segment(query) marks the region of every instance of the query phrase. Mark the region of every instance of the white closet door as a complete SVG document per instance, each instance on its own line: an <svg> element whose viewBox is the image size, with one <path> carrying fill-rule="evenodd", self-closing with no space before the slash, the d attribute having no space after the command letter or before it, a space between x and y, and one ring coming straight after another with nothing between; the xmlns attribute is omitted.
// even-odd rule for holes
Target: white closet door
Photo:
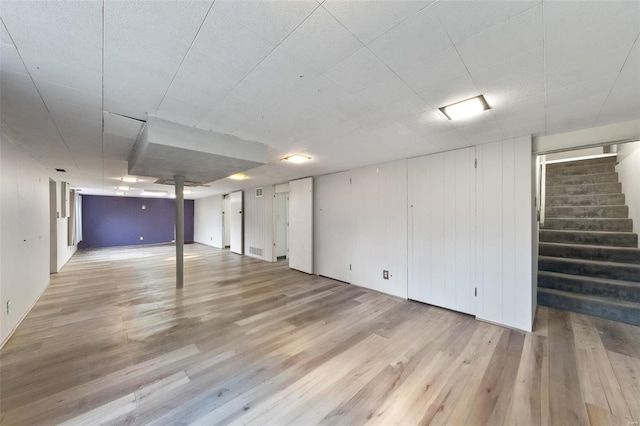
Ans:
<svg viewBox="0 0 640 426"><path fill-rule="evenodd" d="M470 314L475 314L475 147L411 159L408 166L409 236L409 259L408 298Z"/></svg>
<svg viewBox="0 0 640 426"><path fill-rule="evenodd" d="M309 178L301 179L290 182L289 202L289 264L290 268L299 270L310 274L313 273L313 178Z"/></svg>
<svg viewBox="0 0 640 426"><path fill-rule="evenodd" d="M350 234L352 230L352 213L350 207L350 172L341 172L316 178L316 214L315 218L316 226L316 273L323 276L350 283L351 278L350 269Z"/></svg>
<svg viewBox="0 0 640 426"><path fill-rule="evenodd" d="M230 215L230 250L235 253L239 254L243 254L243 191L232 192L229 196L230 200L229 204L230 206L230 212L226 213Z"/></svg>

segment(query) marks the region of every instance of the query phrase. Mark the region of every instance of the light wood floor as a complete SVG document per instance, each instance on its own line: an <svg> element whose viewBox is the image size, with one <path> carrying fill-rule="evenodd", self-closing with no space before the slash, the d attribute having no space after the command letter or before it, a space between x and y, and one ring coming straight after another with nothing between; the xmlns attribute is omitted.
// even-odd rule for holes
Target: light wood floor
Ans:
<svg viewBox="0 0 640 426"><path fill-rule="evenodd" d="M399 299L321 277L288 270L286 263L271 264L200 245L186 246L186 283L183 291L174 290L173 247L106 249L78 253L58 275L0 354L1 424L73 424L325 424L520 424L525 425L636 424L640 419L640 327L542 308L538 312L535 332L530 334L491 325L451 311Z"/></svg>

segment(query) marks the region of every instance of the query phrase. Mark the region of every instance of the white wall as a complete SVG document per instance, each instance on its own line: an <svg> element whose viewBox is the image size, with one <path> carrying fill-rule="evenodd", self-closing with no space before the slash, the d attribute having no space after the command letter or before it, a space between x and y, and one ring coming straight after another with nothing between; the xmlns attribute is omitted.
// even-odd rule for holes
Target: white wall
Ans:
<svg viewBox="0 0 640 426"><path fill-rule="evenodd" d="M477 146L478 167L476 177L476 207L477 211L476 234L476 279L478 287L477 318L504 325L530 331L532 327L533 312L532 291L533 279L532 260L532 197L531 137L524 137Z"/></svg>
<svg viewBox="0 0 640 426"><path fill-rule="evenodd" d="M256 196L256 188L250 189L244 191L244 251L246 255L260 259L270 261L274 261L273 250L274 243L273 238L273 211L274 189L273 185L262 186L262 196Z"/></svg>
<svg viewBox="0 0 640 426"><path fill-rule="evenodd" d="M56 181L58 198L57 201L57 208L60 216L57 220L57 272L59 272L77 250L77 244L70 246L68 244L68 225L69 227L68 217L70 214L70 209L76 206L70 206L70 186L66 184L66 197L63 197L63 188L62 181ZM62 205L63 201L66 201L66 211L67 217L62 217Z"/></svg>
<svg viewBox="0 0 640 426"><path fill-rule="evenodd" d="M640 141L618 145L618 153L616 170L619 174L619 180L622 185L622 190L625 195L625 201L629 208L629 216L633 221L633 231L640 234Z"/></svg>
<svg viewBox="0 0 640 426"><path fill-rule="evenodd" d="M223 214L222 216L223 200L222 195L217 195L211 197L196 199L194 205L194 241L203 244L219 248L223 248Z"/></svg>
<svg viewBox="0 0 640 426"><path fill-rule="evenodd" d="M317 273L364 287L405 298L407 297L407 159L340 173L318 177L316 187L318 192L316 213L317 217L315 234L318 241L316 247ZM383 270L389 270L389 279L383 279Z"/></svg>
<svg viewBox="0 0 640 426"><path fill-rule="evenodd" d="M0 342L4 342L27 313L47 286L49 281L49 216L49 177L47 172L29 156L19 149L4 131L0 138L0 258ZM7 300L11 300L11 313L7 315ZM63 239L66 241L66 225Z"/></svg>
<svg viewBox="0 0 640 426"><path fill-rule="evenodd" d="M546 153L574 148L581 148L619 142L625 140L636 140L640 139L640 119L625 122L589 128L575 131L552 135L533 137L533 153Z"/></svg>

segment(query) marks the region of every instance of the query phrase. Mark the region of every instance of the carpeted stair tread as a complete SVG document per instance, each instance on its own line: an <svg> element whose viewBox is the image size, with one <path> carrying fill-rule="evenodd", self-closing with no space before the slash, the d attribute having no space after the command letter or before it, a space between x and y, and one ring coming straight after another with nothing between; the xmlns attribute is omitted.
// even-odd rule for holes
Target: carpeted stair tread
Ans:
<svg viewBox="0 0 640 426"><path fill-rule="evenodd" d="M607 231L628 232L632 232L633 226L632 219L624 218L546 218L542 229L574 230L593 231Z"/></svg>
<svg viewBox="0 0 640 426"><path fill-rule="evenodd" d="M573 195L547 196L545 201L546 207L555 206L596 206L619 205L625 205L625 195L621 193L619 194L597 194Z"/></svg>
<svg viewBox="0 0 640 426"><path fill-rule="evenodd" d="M545 216L549 218L628 218L629 210L627 205L614 205L612 206L547 206L545 212Z"/></svg>
<svg viewBox="0 0 640 426"><path fill-rule="evenodd" d="M579 166L561 168L563 167L549 167L552 165L547 165L546 170L546 179L561 176L574 176L594 174L607 173L615 172L615 163L608 163L606 164Z"/></svg>
<svg viewBox="0 0 640 426"><path fill-rule="evenodd" d="M575 275L582 275L608 279L637 282L640 282L640 265L627 263L565 258L545 256L539 256L538 262L539 270L544 271L558 272Z"/></svg>
<svg viewBox="0 0 640 426"><path fill-rule="evenodd" d="M600 183L605 183L618 182L618 174L614 172L608 172L606 173L589 174L579 175L574 175L574 174L562 176L548 176L546 180L546 186L574 185Z"/></svg>
<svg viewBox="0 0 640 426"><path fill-rule="evenodd" d="M621 194L621 183L609 182L611 183L601 183L577 185L567 185L547 186L545 191L547 196L576 195L605 194Z"/></svg>
<svg viewBox="0 0 640 426"><path fill-rule="evenodd" d="M582 294L618 299L640 303L640 283L625 281L608 279L546 271L538 271L538 283L539 287Z"/></svg>
<svg viewBox="0 0 640 426"><path fill-rule="evenodd" d="M593 231L564 230L540 229L540 242L552 242L574 244L584 244L626 247L638 247L638 235L633 233L627 232Z"/></svg>
<svg viewBox="0 0 640 426"><path fill-rule="evenodd" d="M589 295L584 295L545 288L538 288L538 303L543 306L551 307L613 320L636 325L640 325L640 304L627 301L623 301Z"/></svg>
<svg viewBox="0 0 640 426"><path fill-rule="evenodd" d="M571 244L561 243L539 242L539 254L545 256L578 259L608 261L618 263L625 263L640 264L640 249L632 247L617 247L594 245Z"/></svg>

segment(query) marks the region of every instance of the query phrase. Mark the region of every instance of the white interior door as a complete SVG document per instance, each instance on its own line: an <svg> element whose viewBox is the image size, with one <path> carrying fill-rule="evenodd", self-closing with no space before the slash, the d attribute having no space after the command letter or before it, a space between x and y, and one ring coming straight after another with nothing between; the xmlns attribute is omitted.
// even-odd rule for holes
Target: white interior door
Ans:
<svg viewBox="0 0 640 426"><path fill-rule="evenodd" d="M350 172L344 172L322 176L316 179L316 242L317 251L316 256L316 274L347 282L351 281L350 235L352 230L352 212L350 206L351 193Z"/></svg>
<svg viewBox="0 0 640 426"><path fill-rule="evenodd" d="M223 219L222 217L223 225L223 248L230 247L230 213L231 215L230 198L228 194L223 197Z"/></svg>
<svg viewBox="0 0 640 426"><path fill-rule="evenodd" d="M230 230L230 250L235 253L239 254L243 254L243 191L238 191L229 194L229 212L224 214L229 214Z"/></svg>
<svg viewBox="0 0 640 426"><path fill-rule="evenodd" d="M475 272L475 148L468 148L449 152L410 159L408 165L409 237L409 259L408 298L470 314L475 314Z"/></svg>
<svg viewBox="0 0 640 426"><path fill-rule="evenodd" d="M279 258L287 256L287 243L288 239L287 232L287 221L288 199L288 193L278 193L274 195L275 202L274 203L275 241L276 248L275 253L275 261Z"/></svg>
<svg viewBox="0 0 640 426"><path fill-rule="evenodd" d="M290 268L299 270L308 273L313 273L313 178L309 178L301 179L290 182L289 202L289 264Z"/></svg>

